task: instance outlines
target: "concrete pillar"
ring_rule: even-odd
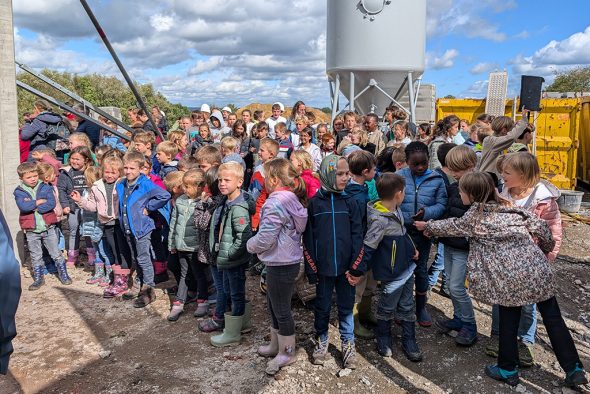
[[[18,118],[16,84],[13,19],[12,4],[11,0],[0,0],[0,205],[10,229],[12,236],[15,241],[20,230],[18,222],[19,213],[13,195],[13,191],[19,183],[19,178],[15,170],[20,162],[18,135]],[[19,237],[20,241],[15,244],[21,250],[23,238]]]

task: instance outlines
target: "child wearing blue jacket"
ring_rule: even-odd
[[[315,316],[314,325],[317,337],[317,343],[312,356],[314,364],[323,365],[326,359],[329,341],[328,330],[333,291],[336,290],[341,346],[344,368],[355,368],[355,357],[353,311],[355,296],[355,289],[348,281],[346,273],[357,269],[362,259],[363,251],[363,235],[360,211],[356,202],[349,197],[344,191],[350,177],[348,163],[342,156],[330,155],[323,159],[320,168],[321,188],[309,202],[307,227],[303,235],[306,272],[311,284],[316,284]]]
[[[119,221],[131,253],[141,284],[141,288],[138,296],[134,303],[134,307],[140,308],[144,307],[155,300],[154,281],[154,270],[151,259],[151,233],[155,229],[154,220],[148,215],[152,212],[167,208],[171,196],[167,191],[154,184],[151,180],[140,172],[146,158],[139,152],[128,152],[123,158],[125,179],[116,184],[116,191],[119,198]]]
[[[428,169],[429,156],[428,151],[428,146],[421,142],[416,141],[407,145],[405,149],[407,167],[396,172],[405,179],[406,186],[404,199],[401,208],[405,225],[419,253],[419,257],[416,263],[415,275],[416,313],[418,324],[424,327],[432,326],[432,320],[426,308],[428,284],[427,262],[429,258],[431,246],[431,241],[415,228],[414,221],[423,221],[441,219],[446,211],[447,199],[446,187],[442,176],[436,172]]]

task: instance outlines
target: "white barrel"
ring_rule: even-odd
[[[334,82],[336,75],[340,75],[340,89],[345,96],[349,96],[350,71],[355,73],[355,90],[357,94],[369,84],[370,79],[374,79],[377,84],[391,95],[395,95],[410,70],[414,79],[422,75],[425,65],[426,11],[426,0],[327,0],[327,19],[326,72]],[[356,100],[356,106],[363,112],[367,112],[372,104],[382,111],[392,101],[384,95],[379,93],[377,89],[372,88]]]

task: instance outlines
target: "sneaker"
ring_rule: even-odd
[[[455,340],[458,345],[465,346],[469,347],[475,344],[477,340],[477,329],[475,323],[463,323],[461,328]]]
[[[485,349],[485,354],[491,357],[496,358],[498,357],[499,347],[499,339],[497,335],[492,334],[489,339],[489,343],[487,345]]]
[[[441,318],[437,319],[434,324],[437,329],[441,334],[445,334],[451,331],[460,331],[462,326],[461,320],[456,316],[454,316],[453,319]]]
[[[486,375],[496,380],[504,382],[513,387],[519,385],[519,375],[517,370],[509,371],[504,370],[498,367],[496,363],[485,367],[485,371]]]
[[[534,362],[533,345],[525,343],[526,342],[519,341],[518,345],[519,365],[522,368],[527,368],[533,366]]]
[[[451,298],[450,294],[446,291],[444,286],[442,284],[441,286],[438,293],[441,296],[449,299]]]
[[[222,319],[218,319],[214,316],[210,318],[203,321],[199,322],[198,327],[199,330],[203,332],[207,332],[208,333],[218,331],[223,331],[224,325],[224,320]]]
[[[184,305],[182,302],[178,301],[174,301],[173,305],[169,314],[167,318],[168,321],[174,322],[178,320],[180,315],[184,312]]]
[[[343,359],[343,368],[356,369],[356,355],[355,346],[354,342],[342,342],[341,346],[341,350]]]
[[[196,317],[204,317],[208,315],[209,305],[207,301],[203,300],[198,300],[197,303],[197,308],[194,313],[195,318]]]
[[[583,368],[577,363],[576,366],[572,371],[567,372],[565,377],[564,384],[567,387],[571,387],[573,388],[578,386],[587,384],[588,380],[585,372]]]
[[[312,356],[312,363],[316,365],[324,365],[327,357],[328,351],[329,341],[327,336],[323,341],[321,338],[317,338],[316,343]]]

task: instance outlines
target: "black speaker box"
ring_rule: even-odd
[[[531,76],[527,76],[523,75],[521,80],[520,101],[519,107],[518,111],[520,112],[523,106],[528,110],[533,111],[541,111],[540,103],[541,99],[542,83],[545,81],[543,77]]]

